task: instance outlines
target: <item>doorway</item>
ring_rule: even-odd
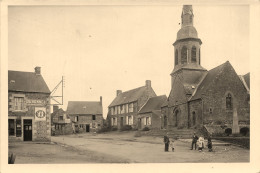
[[[175,120],[175,126],[178,127],[178,121],[179,121],[178,117],[179,111],[177,109],[175,112],[175,118],[176,122]]]
[[[123,117],[120,117],[120,127],[123,128]]]
[[[24,123],[24,141],[32,141],[32,120],[25,119],[23,125]]]
[[[86,124],[86,132],[90,132],[90,125],[88,124]]]
[[[141,118],[138,118],[138,129],[141,129]]]
[[[195,112],[192,112],[192,118],[193,126],[197,125],[196,124],[196,116]]]

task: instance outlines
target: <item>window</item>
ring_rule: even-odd
[[[92,120],[96,120],[96,115],[92,115]]]
[[[129,125],[133,125],[133,115],[131,116],[126,116],[126,124]]]
[[[130,103],[129,106],[129,112],[133,112],[133,103]]]
[[[111,124],[112,126],[116,126],[117,124],[117,118],[115,117],[111,119]]]
[[[63,120],[63,116],[59,116],[59,120]]]
[[[78,116],[75,116],[75,122],[78,122],[79,118]]]
[[[228,94],[226,98],[226,109],[230,109],[228,110],[232,109],[232,98],[231,94]]]
[[[192,55],[191,60],[192,62],[196,62],[196,47],[194,45],[192,48]]]
[[[175,65],[178,65],[178,50],[176,48],[175,53]]]
[[[112,106],[110,109],[111,115],[114,115],[114,108]]]
[[[118,114],[117,113],[117,107],[115,105],[114,110],[114,115]]]
[[[16,137],[21,137],[21,120],[18,120],[17,118],[16,123]]]
[[[209,112],[211,115],[213,111],[212,108],[209,108]]]
[[[128,104],[125,105],[125,109],[126,111],[124,112],[128,113]]]
[[[125,105],[121,105],[120,107],[122,115],[124,112],[125,114]]]
[[[14,119],[9,119],[8,122],[8,130],[9,136],[14,136],[15,134],[15,128]]]
[[[187,63],[188,51],[185,45],[183,48],[182,46],[181,55],[181,64]]]
[[[17,110],[23,110],[24,102],[24,98],[22,97],[14,97],[14,104],[15,102],[14,109]]]
[[[151,117],[145,117],[144,120],[144,125],[151,125]]]

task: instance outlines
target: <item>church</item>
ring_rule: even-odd
[[[246,81],[243,76],[239,76],[231,65],[229,61],[227,61],[220,65],[210,70],[205,69],[201,64],[201,48],[202,42],[198,35],[196,28],[193,25],[193,17],[194,19],[192,5],[184,5],[181,16],[181,28],[178,32],[176,41],[173,43],[174,49],[174,68],[170,75],[171,75],[171,90],[167,100],[161,107],[162,114],[161,121],[162,128],[169,130],[186,128],[195,129],[205,128],[210,134],[225,133],[245,133],[249,134],[250,120],[250,108],[249,77]],[[244,76],[248,77],[249,73]]]

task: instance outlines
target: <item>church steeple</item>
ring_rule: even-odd
[[[193,25],[194,19],[193,21],[194,16],[193,12],[192,5],[183,5],[183,7],[181,15],[181,28],[178,32],[176,41],[173,44],[175,52],[174,54],[175,56],[175,60],[174,69],[172,73],[171,72],[172,75],[177,71],[184,68],[186,69],[197,70],[205,70],[204,68],[200,66],[201,61],[200,52],[200,47],[202,43],[198,35],[196,28]]]

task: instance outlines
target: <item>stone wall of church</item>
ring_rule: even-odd
[[[172,107],[170,107],[169,109],[168,116],[169,114],[168,121],[168,127],[169,129],[174,128],[188,128],[188,108],[187,103],[179,105]]]
[[[239,78],[235,72],[232,66],[228,62],[223,69],[222,73],[216,77],[208,89],[203,96],[203,114],[204,124],[220,124],[222,123],[227,124],[231,124],[233,119],[233,109],[235,108],[237,109],[239,124],[249,124],[250,117],[249,114],[249,107],[248,96],[247,92]],[[232,109],[226,109],[226,97],[228,93],[232,95]]]
[[[203,121],[202,110],[202,103],[201,99],[197,100],[196,100],[189,102],[189,117],[188,122],[189,120],[188,125],[190,127],[194,127],[198,125],[202,125]]]

